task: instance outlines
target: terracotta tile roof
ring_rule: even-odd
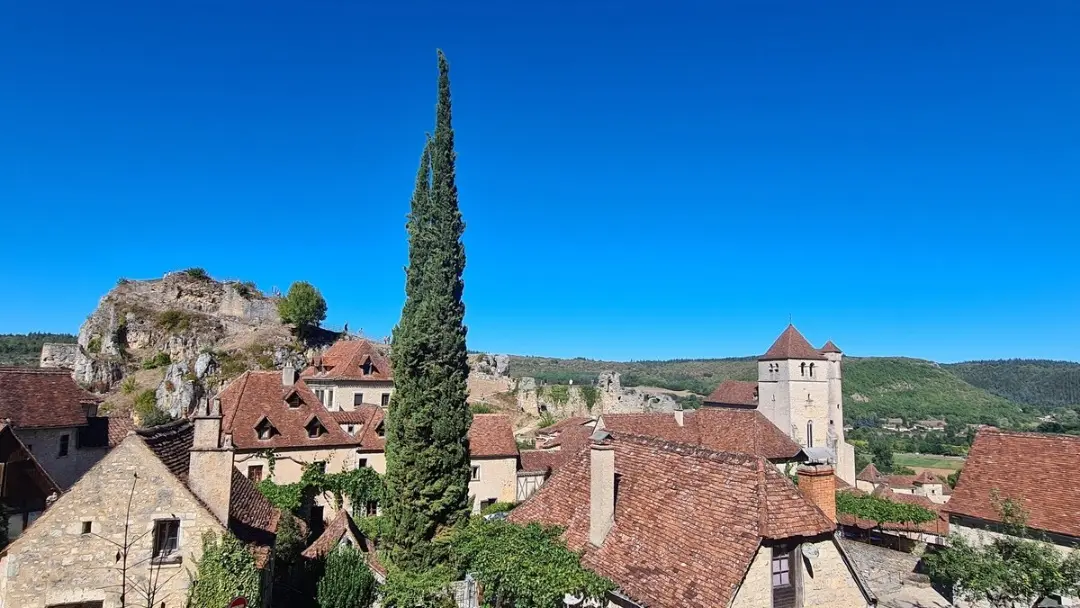
[[[978,432],[950,501],[943,508],[951,513],[996,522],[1002,520],[994,505],[992,494],[996,492],[999,498],[1017,501],[1027,514],[1027,524],[1030,528],[1080,538],[1080,486],[1068,482],[1080,468],[1080,437],[1074,436],[997,431],[986,429]]]
[[[516,441],[514,437],[512,423],[508,415],[500,414],[474,414],[468,433],[470,457],[517,457],[518,453]]]
[[[942,484],[943,482],[941,479],[928,471],[924,471],[917,475],[913,481],[916,484]]]
[[[718,451],[746,453],[775,460],[795,459],[803,449],[787,435],[755,409],[702,408],[683,413],[683,426],[678,425],[673,413],[609,414],[602,416],[603,428],[614,434],[628,433],[699,446]]]
[[[384,445],[383,439],[377,436],[375,428],[382,419],[381,409],[376,406],[362,406],[356,410],[367,417],[362,420],[363,430],[354,437],[340,428],[335,412],[329,412],[302,379],[289,387],[282,387],[280,372],[271,371],[249,371],[234,380],[219,393],[224,420],[223,432],[231,433],[234,445],[239,449],[357,446],[362,449],[381,450]],[[265,417],[278,433],[266,440],[259,439],[256,428]],[[313,417],[319,420],[326,432],[315,438],[310,437],[307,426]],[[294,399],[298,407],[292,407],[286,401],[287,397]]]
[[[884,477],[873,463],[869,463],[857,476],[856,479],[860,481],[875,482],[879,481]]]
[[[274,542],[277,526],[281,513],[262,495],[248,478],[232,467],[229,518],[229,522],[222,522],[242,541],[252,547],[259,569],[267,564]],[[137,429],[136,434],[179,480],[187,485],[191,450],[194,438],[194,425],[190,420],[182,419],[149,429]]]
[[[14,428],[50,428],[83,426],[88,424],[86,406],[96,404],[101,400],[77,385],[68,370],[29,368],[0,368],[0,419],[8,419]]]
[[[113,416],[107,418],[108,429],[107,434],[108,446],[111,448],[117,446],[131,432],[135,430],[135,425],[133,420],[128,416]]]
[[[346,509],[341,509],[319,537],[300,554],[307,559],[314,559],[325,556],[331,552],[348,532],[359,542],[363,542],[364,536],[356,526]]]
[[[942,510],[942,506],[923,496],[896,493],[884,486],[878,486],[871,495],[893,502],[917,505],[934,512],[938,517],[934,520],[918,524],[889,522],[883,523],[881,527],[885,530],[897,532],[919,532],[944,537],[949,536],[949,523],[947,514]],[[837,512],[838,521],[841,525],[854,527],[865,530],[870,530],[877,527],[877,522],[856,517],[847,513]],[[862,495],[866,493],[852,489],[853,493]]]
[[[829,339],[818,352],[825,353],[842,353],[841,349],[840,349]]]
[[[914,488],[916,475],[886,475],[879,479],[879,482],[882,482],[890,488],[898,488],[907,489]]]
[[[321,380],[388,381],[393,378],[390,362],[372,343],[366,340],[338,340],[312,364],[301,372],[301,377]],[[364,374],[365,363],[370,363],[370,373]]]
[[[537,435],[547,435],[556,434],[569,427],[573,427],[582,426],[594,420],[592,417],[574,416],[559,421],[547,427],[537,430]]]
[[[571,456],[575,455],[575,451],[553,450],[523,450],[519,452],[520,464],[520,470],[524,472],[549,472],[554,470]]]
[[[564,427],[551,437],[542,443],[540,447],[544,449],[558,448],[563,449],[576,450],[585,445],[595,429],[591,426],[575,425]]]
[[[590,481],[590,450],[582,450],[548,479],[538,492],[511,512],[508,520],[520,523],[533,522],[565,528],[563,535],[571,549],[584,551],[582,564],[615,582],[626,596],[651,608],[683,608],[727,606],[763,539],[831,535],[836,526],[765,459],[748,455],[715,452],[698,447],[625,434],[611,438],[618,484],[613,528],[600,548],[588,544]]]
[[[789,325],[768,350],[759,360],[778,360],[795,359],[824,360],[825,356],[812,346],[793,325]]]
[[[758,386],[756,382],[725,380],[705,399],[705,403],[711,403],[727,405],[739,405],[756,406],[758,403]]]
[[[371,415],[370,411],[363,409],[358,409],[351,411],[333,411],[329,412],[329,416],[336,422],[340,424],[364,424]],[[377,407],[375,406],[361,406],[361,408],[368,407]]]

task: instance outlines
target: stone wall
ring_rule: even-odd
[[[488,500],[512,503],[516,501],[517,462],[515,458],[473,458],[470,466],[479,467],[479,479],[469,483],[469,494],[473,499],[474,514],[480,512],[482,502]]]
[[[116,563],[117,544],[124,544],[124,521],[129,518],[132,528],[129,536],[135,538],[128,560],[128,576],[137,585],[146,585],[151,573],[150,555],[152,550],[154,521],[161,519],[180,519],[179,546],[182,562],[160,567],[158,600],[154,607],[181,608],[185,606],[189,578],[183,569],[192,568],[201,554],[201,536],[205,531],[221,534],[225,529],[169,471],[138,437],[130,436],[81,479],[10,546],[0,565],[0,574],[4,579],[3,608],[42,608],[58,604],[92,601],[102,601],[104,608],[120,607],[121,575]],[[126,506],[134,482],[130,516]],[[84,534],[83,522],[90,522],[91,534]],[[129,607],[138,593],[129,590]]]
[[[34,455],[36,459],[63,490],[70,487],[107,453],[107,448],[77,448],[78,427],[69,428],[52,428],[18,429],[17,434],[22,441]],[[68,452],[65,456],[60,455],[61,439],[67,435]]]
[[[39,363],[39,367],[46,368],[59,368],[63,369],[74,370],[79,349],[77,344],[71,343],[46,343],[42,345]]]
[[[834,540],[830,538],[822,541],[802,544],[804,556],[800,560],[796,579],[801,587],[799,594],[801,608],[863,608],[869,605],[852,573],[841,556]],[[731,604],[731,608],[766,608],[772,605],[772,592],[771,567],[772,548],[762,545],[758,550],[750,567]],[[812,558],[805,557],[806,549],[811,546],[817,549],[818,555]]]
[[[577,385],[538,385],[534,378],[526,377],[518,379],[515,388],[519,409],[524,412],[537,415],[548,411],[558,418],[577,416],[596,416],[613,413],[669,412],[676,409],[677,404],[669,394],[622,387],[620,374],[613,372],[604,372],[599,375],[596,383],[587,388]],[[592,407],[585,395],[586,390],[595,391]]]

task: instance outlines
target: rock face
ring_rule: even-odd
[[[480,354],[471,358],[470,363],[471,370],[476,373],[483,374],[495,377],[508,377],[510,359],[508,355],[502,355]]]
[[[79,350],[78,344],[62,343],[43,343],[39,364],[39,367],[46,368],[59,368],[63,369],[74,370]]]

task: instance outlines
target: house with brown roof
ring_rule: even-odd
[[[869,463],[856,477],[856,488],[866,493],[875,493],[879,491],[886,490],[893,494],[919,496],[937,505],[944,504],[950,500],[952,491],[946,480],[939,476],[927,471],[914,475],[886,475],[880,472],[873,463]]]
[[[57,369],[21,368],[0,368],[0,419],[6,422],[60,487],[66,489],[106,454],[108,447],[105,427],[101,425],[109,420],[96,418],[99,399],[76,384],[69,371]]]
[[[19,536],[25,528],[35,521],[47,507],[50,501],[56,499],[61,491],[58,485],[41,466],[14,432],[9,425],[0,423],[0,507],[7,520],[7,541],[13,540]]]
[[[854,448],[846,442],[843,419],[842,372],[842,352],[830,339],[820,348],[815,348],[794,326],[790,324],[759,359],[757,381],[724,380],[704,401],[705,408],[756,410],[802,448],[828,449],[838,477],[851,486],[855,483]]]
[[[203,405],[193,420],[184,419],[154,428],[132,432],[68,490],[0,555],[0,605],[25,608],[74,605],[83,608],[112,608],[121,605],[120,596],[125,593],[128,605],[147,605],[147,595],[153,593],[153,607],[185,608],[190,576],[202,552],[202,534],[230,532],[249,547],[262,574],[263,606],[269,606],[275,536],[281,512],[272,506],[247,478],[235,471],[231,446],[221,432],[221,414]]]
[[[249,371],[237,377],[217,394],[224,417],[224,432],[229,435],[234,446],[236,468],[254,482],[271,477],[279,484],[298,483],[306,466],[321,466],[328,474],[368,467],[385,474],[385,409],[379,405],[365,404],[355,406],[347,400],[343,404],[335,391],[335,410],[327,405],[327,392],[320,397],[310,383],[311,377],[298,377],[292,368],[280,371]],[[518,452],[510,418],[501,415],[475,414],[469,434],[472,469],[470,487],[477,511],[482,505],[501,500],[514,503]],[[308,520],[316,530],[332,518],[333,503],[320,495],[308,515]],[[389,370],[384,368],[378,373],[391,378]],[[368,507],[374,515],[375,505]]]
[[[394,389],[392,370],[389,361],[374,343],[364,339],[344,339],[336,342],[301,372],[301,376],[314,393],[329,411],[352,411],[366,404],[387,406]]]
[[[564,528],[563,537],[571,549],[582,552],[582,564],[615,583],[617,590],[606,598],[606,606],[662,608],[767,607],[863,607],[875,601],[856,576],[835,536],[835,478],[831,465],[801,466],[800,491],[763,456],[724,452],[647,437],[598,431],[589,447],[579,451],[553,474],[540,490],[510,513],[509,520],[516,523],[536,522]]]
[[[1000,431],[991,428],[980,430],[977,434],[951,499],[943,508],[948,513],[952,530],[970,539],[989,537],[1005,530],[999,503],[1006,500],[1013,501],[1025,513],[1027,527],[1039,533],[1051,542],[1063,548],[1080,548],[1080,487],[1070,481],[1075,472],[1080,469],[1080,436]]]

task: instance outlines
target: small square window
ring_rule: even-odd
[[[155,520],[153,535],[153,557],[156,562],[180,562],[179,547],[179,530],[180,524],[179,519]]]
[[[375,501],[368,501],[365,505],[365,515],[370,517],[378,515],[378,503]]]
[[[471,480],[476,481],[480,480],[480,466],[471,466]]]
[[[81,534],[86,535],[91,534],[92,530],[92,521],[83,521],[81,525]]]
[[[383,393],[381,396],[381,405],[384,407],[388,406],[390,399],[390,393]]]
[[[357,392],[359,393],[354,393],[353,400],[353,405],[358,406],[363,404],[363,393]]]
[[[352,424],[346,426],[346,432],[351,435],[355,435],[355,429],[354,425],[350,425]]]
[[[313,468],[319,472],[325,474],[326,470],[326,461],[315,461],[312,465]]]
[[[248,477],[252,482],[257,484],[262,481],[263,477],[263,465],[250,465],[248,468]]]
[[[368,466],[368,462],[366,458],[361,458],[358,460],[358,464],[357,468],[365,468]]]

